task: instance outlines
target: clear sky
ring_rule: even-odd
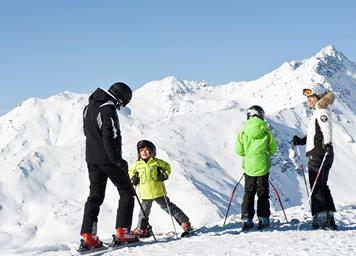
[[[148,82],[172,75],[185,80],[203,80],[213,85],[223,84],[233,81],[254,80],[280,66],[283,62],[308,58],[327,45],[332,44],[354,62],[356,61],[356,0],[300,0],[296,1],[280,0],[247,0],[243,1],[205,0],[129,0],[125,1],[63,0],[52,1],[48,0],[0,0],[0,115],[4,114],[29,97],[37,97],[44,98],[65,91],[89,93],[97,87],[107,87],[118,81],[127,82],[134,90]]]

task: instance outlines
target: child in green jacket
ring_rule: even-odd
[[[277,150],[277,143],[269,128],[264,120],[264,111],[260,106],[254,105],[248,109],[247,116],[247,120],[244,126],[237,136],[236,141],[236,152],[239,156],[244,156],[242,166],[244,170],[245,184],[245,192],[242,205],[241,216],[243,221],[242,228],[245,229],[250,229],[254,225],[252,220],[255,213],[254,206],[254,200],[256,193],[258,197],[257,204],[258,228],[260,229],[269,226],[270,207],[269,200],[269,180],[270,158]]]
[[[170,200],[166,195],[166,189],[164,183],[168,178],[171,172],[170,164],[160,159],[156,158],[156,148],[154,144],[146,139],[138,142],[137,147],[138,155],[138,159],[134,165],[129,170],[129,175],[134,186],[139,186],[140,196],[142,200],[142,207],[145,213],[145,215],[140,211],[138,218],[138,223],[137,228],[132,232],[139,237],[146,237],[150,236],[150,232],[147,219],[145,217],[149,218],[149,216],[153,201],[154,201],[165,211],[169,214],[171,214],[183,229],[185,231],[191,231],[191,225],[188,218],[184,212],[173,203]]]

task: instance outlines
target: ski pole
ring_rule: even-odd
[[[175,234],[176,238],[178,238],[177,233],[177,232],[173,218],[167,198],[165,193],[163,194],[165,195],[163,195],[168,209],[171,219]],[[161,183],[161,184],[163,192],[165,192],[164,184],[163,180]]]
[[[305,184],[307,195],[309,198],[309,192],[306,180],[304,171],[304,167],[302,163],[301,162],[301,161],[300,162],[300,168],[303,175],[304,182]],[[296,146],[299,160],[300,160],[301,160],[300,152],[299,147],[300,146]]]
[[[244,175],[243,173],[241,177],[235,186],[230,197],[230,199],[227,210],[224,221],[223,225],[224,227],[227,219],[228,214],[232,201],[234,194],[236,189],[240,183]]]
[[[134,187],[129,176],[128,171],[129,170],[123,170],[126,174],[126,176],[129,182],[131,188],[139,204],[141,210],[144,216],[147,221],[148,225],[149,230],[150,229],[155,242],[157,243],[156,237],[155,236],[152,230],[152,228],[148,221],[148,218],[145,212],[141,203]]]
[[[307,209],[308,204],[310,204],[311,207],[311,203],[310,201],[315,188],[319,177],[323,166],[325,161],[328,154],[328,152],[327,151],[324,155],[324,156],[318,171],[314,182],[311,190],[310,195],[306,203],[305,203],[306,205],[300,219],[302,220],[304,217],[305,213]],[[300,222],[296,230],[300,231],[299,230],[301,223]]]
[[[288,220],[283,206],[282,202],[280,198],[280,196],[277,190],[270,180],[269,181],[269,182],[271,185],[276,194],[282,210],[283,211],[286,222],[288,223]]]

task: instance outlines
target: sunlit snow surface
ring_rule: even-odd
[[[131,165],[137,158],[136,144],[139,139],[150,139],[157,145],[157,156],[169,162],[174,172],[166,183],[170,199],[186,212],[194,226],[201,228],[195,237],[180,240],[158,236],[159,243],[155,244],[149,238],[144,245],[120,250],[126,255],[339,255],[356,255],[356,185],[356,144],[355,114],[356,110],[356,66],[331,45],[309,59],[285,63],[279,68],[255,81],[233,83],[217,86],[210,86],[204,82],[184,81],[171,77],[148,83],[135,92],[131,103],[119,113],[123,142],[123,155]],[[46,99],[31,98],[0,118],[0,255],[73,255],[79,244],[83,208],[88,192],[89,183],[84,155],[85,140],[82,130],[82,111],[87,102],[88,95],[66,92]],[[240,186],[236,191],[227,226],[222,227],[223,220],[233,187],[241,176],[241,158],[234,153],[235,135],[246,119],[246,108],[255,104],[261,105],[266,111],[266,118],[278,141],[279,151],[272,161],[270,180],[278,189],[289,219],[296,218],[301,219],[307,197],[303,177],[297,167],[302,163],[306,170],[305,149],[301,148],[301,161],[289,143],[293,135],[304,135],[311,112],[307,107],[301,90],[313,81],[320,82],[335,92],[337,99],[332,107],[335,160],[329,179],[329,183],[338,211],[335,216],[340,231],[311,231],[308,223],[302,223],[300,231],[296,231],[296,225],[283,224],[285,220],[274,191],[270,192],[273,217],[282,223],[263,232],[237,233],[239,229],[239,216],[244,187]],[[113,233],[118,196],[114,187],[108,183],[105,201],[100,210],[98,235],[104,239],[109,239]],[[173,230],[170,217],[154,204],[150,220],[156,234],[161,234]],[[136,203],[133,226],[137,224],[138,207]],[[306,222],[310,222],[310,213],[307,209]],[[120,255],[117,251],[107,255]]]

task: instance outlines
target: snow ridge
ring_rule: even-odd
[[[241,159],[234,152],[235,135],[246,119],[245,109],[254,104],[262,105],[267,114],[267,120],[278,142],[279,149],[277,155],[272,159],[271,180],[280,193],[289,217],[299,218],[306,195],[303,179],[290,156],[290,139],[294,134],[303,135],[311,114],[300,91],[311,82],[320,82],[338,95],[333,106],[335,158],[334,166],[330,175],[330,186],[339,210],[336,217],[342,231],[332,250],[337,252],[342,240],[347,244],[356,233],[353,218],[356,212],[355,187],[356,173],[349,171],[354,169],[356,149],[355,141],[356,105],[356,66],[333,46],[328,46],[307,60],[286,62],[277,69],[254,81],[234,82],[214,87],[204,82],[178,80],[174,77],[167,77],[159,81],[153,81],[134,92],[133,101],[119,115],[123,139],[124,158],[131,164],[136,160],[136,142],[141,139],[150,139],[156,144],[158,157],[166,160],[171,164],[173,172],[171,177],[166,183],[170,199],[184,210],[196,227],[202,226],[205,232],[193,239],[200,245],[191,253],[209,254],[230,253],[229,249],[218,251],[219,243],[226,243],[235,239],[244,187],[238,186],[228,220],[229,225],[223,229],[222,222],[233,187],[242,174]],[[66,255],[74,250],[77,245],[84,203],[88,194],[88,181],[84,153],[85,140],[82,130],[82,111],[89,95],[65,92],[45,99],[28,99],[7,114],[0,117],[0,167],[2,174],[0,178],[0,250],[5,254],[21,254]],[[101,210],[99,222],[99,236],[109,237],[113,230],[117,201],[117,193],[112,185],[108,184],[106,199]],[[277,244],[280,238],[295,246],[285,250],[285,255],[292,255],[297,245],[304,247],[294,239],[309,239],[308,232],[295,233],[293,227],[271,232],[268,237]],[[175,250],[187,252],[182,241],[157,246],[144,245],[144,248],[133,248],[126,251],[133,254],[144,251],[149,255]],[[150,221],[157,233],[172,231],[170,218],[157,207],[153,207]],[[261,240],[259,249],[273,253],[262,241],[268,234],[241,235],[240,245],[247,250],[246,256],[258,253],[258,249],[249,249],[248,242]],[[271,189],[272,212],[275,217],[283,220],[283,215],[275,194]],[[310,239],[315,242],[319,239],[330,242],[334,233],[317,232]],[[342,252],[351,255],[356,249],[351,245]],[[136,225],[138,210],[136,206],[133,224]],[[240,248],[232,247],[235,253]],[[203,250],[203,245],[211,249]],[[305,157],[302,162],[306,166]]]

